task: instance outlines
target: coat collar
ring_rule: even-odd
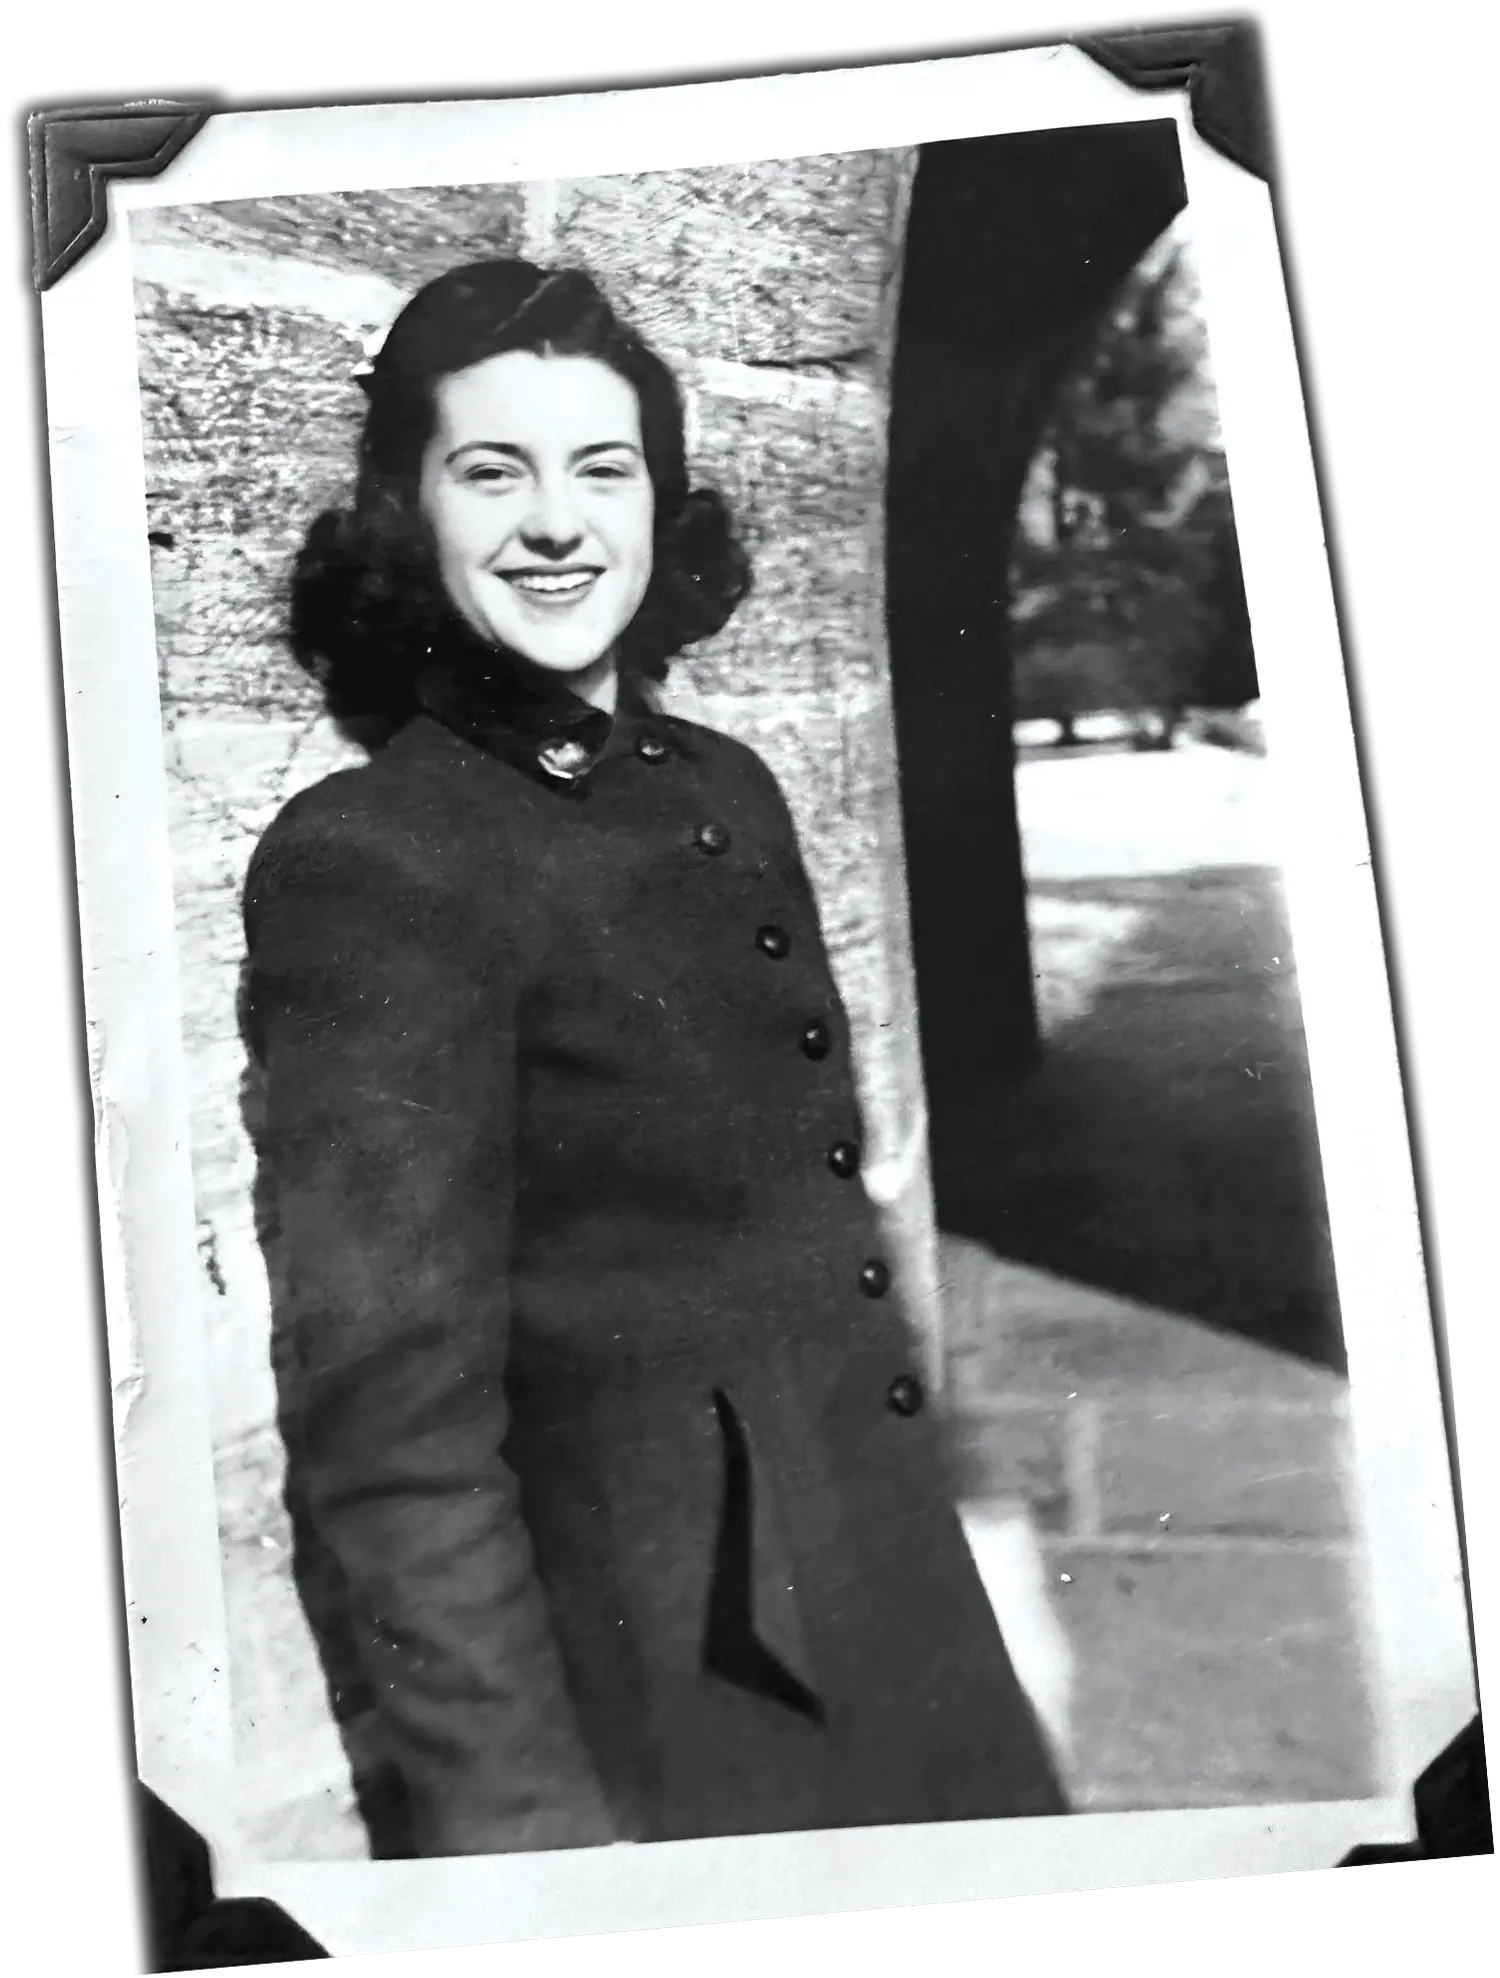
[[[581,795],[597,762],[630,746],[653,713],[636,684],[622,676],[614,715],[583,700],[556,679],[542,673],[502,649],[487,645],[458,620],[437,628],[415,682],[417,699],[422,710],[447,728],[558,791]]]

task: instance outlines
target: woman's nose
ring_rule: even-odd
[[[536,552],[556,557],[564,556],[577,548],[582,539],[584,531],[578,515],[571,488],[566,478],[543,477],[537,481],[521,530],[523,540]]]

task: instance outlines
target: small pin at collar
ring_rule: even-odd
[[[571,738],[565,738],[538,748],[536,756],[538,766],[554,780],[567,784],[575,783],[593,763],[594,753],[585,742]]]

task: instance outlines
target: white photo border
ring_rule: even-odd
[[[217,1893],[277,1900],[336,1956],[1331,1867],[1354,1844],[1412,1838],[1411,1781],[1475,1711],[1472,1664],[1407,1127],[1354,740],[1308,433],[1269,190],[1198,137],[1183,93],[1134,91],[1071,46],[560,98],[217,112],[159,180],[111,183],[108,233],[42,300],[59,598],[122,1516],[133,1702],[141,1779],[203,1834],[214,1850]],[[1367,1800],[862,1830],[448,1861],[268,1864],[238,1840],[223,1601],[197,1280],[188,1115],[150,574],[127,211],[324,191],[570,177],[896,147],[970,136],[1168,117],[1177,123],[1260,674],[1349,1365],[1357,1492],[1384,1729],[1383,1794]],[[172,1548],[140,1544],[139,1534],[169,1530]]]

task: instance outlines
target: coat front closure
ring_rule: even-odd
[[[275,1289],[295,1343],[298,1454],[312,1519],[342,1572],[353,1629],[426,1854],[1061,1810],[1052,1770],[963,1541],[889,1260],[861,1182],[862,1136],[848,1032],[791,820],[774,778],[750,749],[701,726],[628,709],[585,774],[567,781],[421,715],[376,758],[293,799],[258,847],[247,888],[248,1030],[266,1077],[263,1152]]]

